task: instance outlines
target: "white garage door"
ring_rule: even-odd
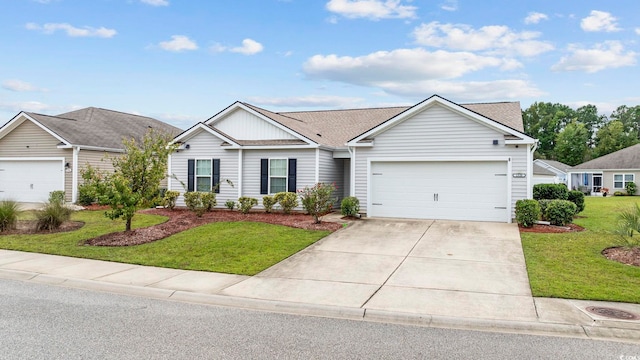
[[[480,221],[495,221],[504,222],[508,221],[507,161],[491,162],[371,162],[371,205],[368,216],[431,219],[469,220]]]
[[[13,200],[21,202],[44,202],[48,200],[50,191],[60,190],[64,190],[64,168],[63,161],[59,160],[0,160],[0,200]]]

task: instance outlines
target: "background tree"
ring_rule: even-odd
[[[112,219],[124,218],[126,222],[126,231],[130,231],[133,216],[138,208],[153,203],[159,192],[160,183],[167,175],[168,156],[175,150],[175,146],[168,146],[171,136],[151,130],[143,138],[139,143],[134,138],[122,141],[126,152],[120,157],[112,159],[115,173],[107,178],[105,188],[99,194],[101,203],[108,204],[112,209],[105,214]]]
[[[570,121],[576,118],[576,112],[568,106],[556,103],[557,104],[536,102],[522,112],[525,133],[539,140],[539,144],[536,153],[536,158],[555,159],[555,143],[557,135]]]
[[[596,145],[593,151],[593,157],[599,157],[638,143],[638,136],[636,130],[627,131],[624,125],[621,121],[615,120],[607,123],[597,132],[595,142]]]
[[[588,153],[589,149],[588,144],[589,132],[584,124],[574,120],[566,125],[564,129],[556,136],[556,145],[554,151],[557,160],[571,166],[574,166],[583,162]]]
[[[610,120],[615,121],[615,120],[619,121],[623,124],[625,132],[629,134],[635,134],[636,136],[640,135],[640,106],[629,107],[625,105],[620,105],[617,109],[613,111],[610,117]]]
[[[595,136],[598,130],[606,123],[607,119],[606,115],[600,115],[596,106],[589,104],[584,106],[579,107],[576,111],[577,120],[579,123],[583,123],[588,133],[588,137],[587,144],[589,148],[593,148],[595,145]]]

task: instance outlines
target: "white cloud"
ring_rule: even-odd
[[[592,10],[589,16],[582,19],[581,22],[581,27],[584,31],[593,32],[601,32],[599,31],[610,32],[618,31],[622,30],[618,27],[617,18],[612,16],[610,13],[596,10]]]
[[[45,92],[49,90],[43,88],[39,88],[27,82],[15,79],[10,79],[2,82],[2,88],[12,91],[19,92]]]
[[[387,92],[391,94],[403,96],[408,96],[416,98],[424,98],[433,94],[437,94],[448,98],[455,99],[456,102],[477,101],[486,101],[502,99],[517,99],[539,97],[546,94],[525,80],[511,79],[506,80],[482,81],[444,81],[434,80],[420,81],[407,84],[407,83],[398,82],[385,84],[382,88]]]
[[[401,0],[330,0],[326,5],[327,10],[338,14],[348,18],[367,18],[373,20],[377,20],[387,18],[415,18],[417,7],[401,4]]]
[[[538,12],[530,12],[526,18],[524,19],[524,23],[527,24],[536,24],[543,20],[548,20],[548,16],[546,14]]]
[[[476,29],[466,24],[442,24],[436,21],[418,26],[413,33],[416,43],[433,47],[467,51],[485,51],[496,54],[509,54],[530,57],[549,51],[555,48],[550,43],[536,40],[541,34],[537,32],[526,31],[522,32],[514,32],[509,27],[497,25],[486,26]]]
[[[640,28],[635,28],[635,33],[638,35],[640,35]]]
[[[230,48],[226,46],[217,43],[210,47],[210,50],[214,52],[224,52],[226,51],[238,53],[246,55],[254,55],[260,52],[264,49],[263,45],[256,41],[248,38],[242,41],[242,46]]]
[[[445,2],[440,6],[441,8],[442,9],[446,11],[457,11],[458,9],[458,0],[445,0]]]
[[[562,57],[559,62],[552,66],[551,70],[558,71],[584,71],[588,73],[593,73],[610,68],[615,68],[635,65],[637,54],[632,51],[625,51],[623,45],[618,41],[607,41],[596,45],[589,49],[585,49],[577,45],[570,45],[568,49],[571,55]]]
[[[331,55],[316,55],[308,59],[303,66],[304,72],[311,78],[320,78],[362,85],[380,84],[389,81],[408,81],[432,79],[455,78],[489,67],[512,69],[516,65],[510,60],[506,61],[495,57],[477,55],[469,52],[449,52],[441,50],[431,52],[421,48],[413,49],[399,49],[391,51],[380,51],[363,56],[356,57]]]
[[[257,105],[291,108],[309,107],[332,108],[349,108],[361,106],[364,100],[364,99],[356,97],[346,97],[321,95],[317,96],[312,95],[308,96],[288,97],[250,97],[248,101]]]
[[[143,3],[153,6],[167,6],[169,5],[169,1],[165,0],[139,0]]]
[[[182,35],[172,35],[171,40],[167,41],[160,42],[159,45],[163,50],[174,52],[180,52],[186,50],[197,50],[198,48],[197,43],[186,36]]]
[[[264,49],[263,45],[256,41],[248,38],[242,41],[242,46],[232,48],[228,51],[248,55],[252,55],[256,54],[260,52]]]
[[[116,30],[103,27],[97,28],[86,26],[81,28],[75,27],[67,23],[48,23],[41,25],[34,23],[26,23],[25,28],[29,30],[40,31],[46,34],[52,34],[59,30],[65,31],[67,35],[73,37],[92,37],[111,38],[117,34]]]
[[[34,112],[48,112],[56,109],[56,107],[36,101],[25,101],[23,102],[0,102],[0,110],[15,112],[17,113],[21,111]]]

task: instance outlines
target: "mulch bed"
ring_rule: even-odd
[[[602,251],[602,253],[607,259],[619,262],[628,265],[633,266],[640,267],[640,247],[627,248],[623,247],[611,247],[613,248],[608,248]]]
[[[534,224],[532,227],[528,228],[519,225],[520,232],[546,233],[560,233],[575,232],[584,231],[584,228],[575,224],[569,224],[565,226],[544,225],[538,224]]]
[[[140,212],[147,214],[155,214],[169,217],[169,220],[161,224],[144,228],[135,229],[128,232],[117,232],[108,234],[88,240],[84,244],[96,246],[127,246],[143,244],[159,240],[191,228],[214,222],[239,221],[261,222],[304,229],[336,231],[343,225],[331,222],[323,222],[314,225],[312,216],[301,214],[292,214],[253,212],[245,214],[236,211],[216,210],[205,213],[200,219],[192,212],[185,209],[148,209]]]

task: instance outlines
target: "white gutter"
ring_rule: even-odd
[[[79,153],[80,149],[77,145],[73,147],[72,164],[72,203],[76,203],[78,196],[78,186],[79,180],[78,182],[79,170],[78,172],[79,164]]]

